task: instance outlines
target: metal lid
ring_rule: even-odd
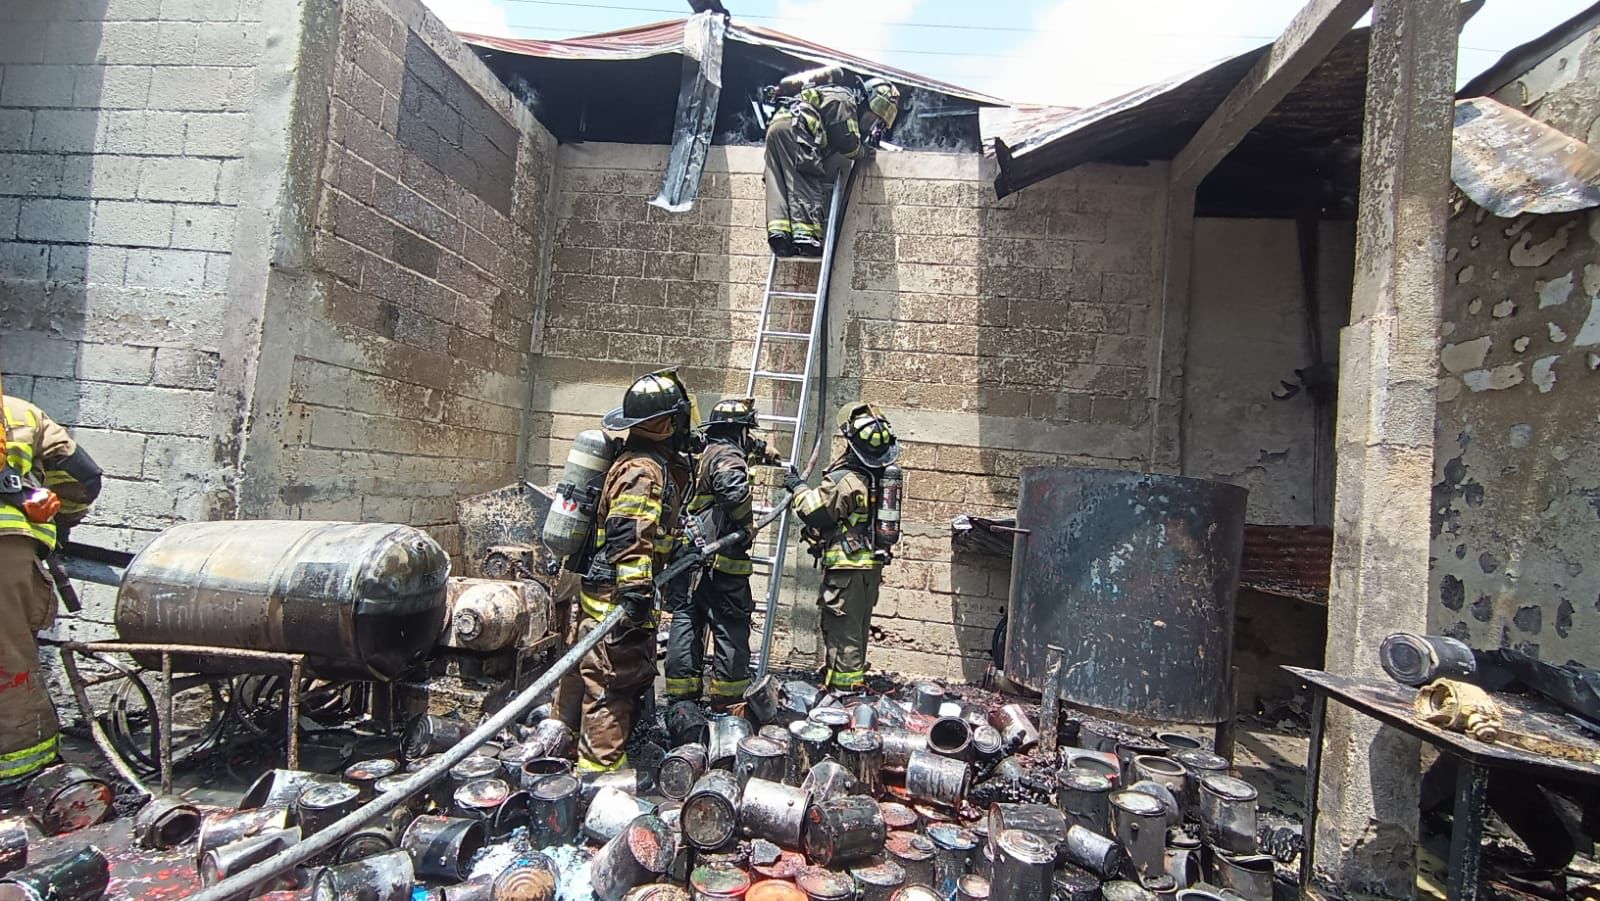
[[[623,901],[691,901],[691,895],[686,889],[680,886],[662,883],[655,883],[631,888],[623,897]]]
[[[825,724],[810,719],[797,721],[789,726],[790,731],[799,741],[814,743],[825,742],[831,739],[833,735],[833,730]]]
[[[742,738],[738,743],[738,750],[752,756],[761,757],[778,757],[786,754],[786,748],[773,739],[759,735],[752,735]]]
[[[449,777],[458,784],[497,775],[501,770],[501,766],[496,758],[480,755],[473,755],[462,760],[449,770]]]
[[[918,833],[906,831],[895,831],[888,834],[885,841],[885,851],[897,859],[918,862],[929,860],[936,854],[937,847],[928,837]]]
[[[696,867],[691,873],[689,878],[690,884],[699,898],[736,898],[745,895],[751,885],[751,879],[746,872],[733,864],[723,863],[715,863]]]
[[[926,831],[927,835],[932,842],[940,848],[946,850],[969,851],[977,847],[978,839],[976,834],[954,823],[937,823],[929,826]]]
[[[1204,776],[1201,783],[1202,790],[1232,801],[1248,801],[1257,799],[1258,793],[1255,787],[1246,781],[1230,776],[1218,774]]]
[[[745,894],[746,901],[805,901],[806,896],[797,886],[788,881],[780,879],[765,879],[753,883]]]
[[[841,707],[822,707],[811,711],[808,715],[808,719],[812,722],[824,725],[834,730],[840,729],[848,725],[850,721],[850,714]]]
[[[1152,795],[1130,789],[1124,789],[1110,795],[1109,802],[1113,806],[1138,816],[1166,816],[1166,807],[1161,801]]]
[[[672,860],[677,855],[678,843],[675,834],[656,816],[645,814],[634,819],[619,837],[625,839],[636,861],[652,872],[663,873],[670,867]]]
[[[341,783],[320,783],[309,787],[300,794],[297,804],[299,808],[320,809],[332,808],[355,801],[359,794],[359,790],[355,786],[340,782]]]
[[[355,782],[375,782],[379,779],[392,775],[399,770],[399,763],[393,759],[379,758],[356,762],[345,769],[343,778]]]
[[[793,735],[786,726],[774,723],[764,725],[757,731],[757,735],[770,739],[782,745],[786,746],[793,741]]]
[[[1175,752],[1187,750],[1202,750],[1204,746],[1199,738],[1186,734],[1170,731],[1157,731],[1154,736],[1156,740]]]
[[[1111,780],[1105,775],[1096,771],[1077,767],[1073,767],[1063,772],[1060,776],[1060,788],[1083,792],[1109,792],[1112,787]]]
[[[500,778],[491,777],[469,781],[454,792],[454,802],[460,808],[477,810],[495,808],[504,802],[511,793],[509,785]]]
[[[1053,863],[1056,857],[1056,849],[1048,842],[1034,833],[1023,829],[1005,829],[996,837],[996,843],[1000,851],[1008,856],[1029,864],[1041,865]]]
[[[1134,766],[1165,776],[1174,777],[1184,776],[1187,771],[1183,765],[1164,756],[1143,754],[1133,757]]]
[[[878,803],[887,830],[901,830],[910,829],[918,823],[918,814],[907,805],[896,802],[883,801]]]
[[[851,869],[850,873],[858,883],[879,888],[891,888],[901,886],[906,878],[906,870],[894,859],[880,859]]]
[[[855,893],[854,882],[849,875],[814,867],[809,867],[796,877],[796,885],[811,901],[834,901],[853,897]]]
[[[881,750],[883,746],[882,738],[874,731],[862,729],[846,729],[838,734],[837,740],[841,749],[857,753],[868,753]]]
[[[964,874],[957,880],[956,887],[958,895],[978,901],[982,899],[987,899],[990,895],[991,886],[989,880],[979,874]]]
[[[1003,750],[1004,744],[1003,739],[998,730],[992,726],[985,724],[973,726],[971,742],[974,748],[980,753],[986,755],[998,754]]]
[[[902,887],[890,896],[890,901],[945,901],[943,895],[929,886],[918,884],[913,884]]]
[[[574,775],[563,773],[544,776],[535,783],[531,790],[532,797],[542,801],[559,800],[579,793],[581,786],[580,782]]]
[[[1226,771],[1229,766],[1228,760],[1212,752],[1203,750],[1184,750],[1176,753],[1172,757],[1188,768],[1209,771]]]

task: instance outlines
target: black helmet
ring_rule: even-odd
[[[726,398],[713,406],[709,418],[702,424],[701,428],[726,427],[747,429],[759,427],[755,406],[755,399],[751,397]]]
[[[678,432],[687,432],[693,401],[674,367],[650,373],[635,380],[624,395],[622,406],[612,410],[603,417],[602,424],[606,429],[617,431],[628,429],[643,423],[670,416],[678,419]]]
[[[870,468],[883,468],[896,461],[900,455],[900,449],[887,417],[875,404],[858,402],[841,406],[837,419],[840,432],[847,439],[850,449],[861,462]]]

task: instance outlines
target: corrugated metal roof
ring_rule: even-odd
[[[1487,97],[1457,101],[1452,142],[1452,179],[1475,203],[1502,218],[1513,218],[1524,213],[1544,214],[1570,212],[1600,206],[1600,155],[1589,144]]]
[[[682,52],[685,19],[676,19],[586,36],[551,41],[527,38],[509,38],[461,32],[457,35],[467,43],[509,53],[553,59],[598,61],[638,59]],[[886,78],[904,87],[910,86],[990,106],[1006,106],[1002,99],[880,63],[764,27],[733,22],[728,26],[727,39],[745,44],[773,49],[801,60],[822,64],[838,64],[858,73]]]

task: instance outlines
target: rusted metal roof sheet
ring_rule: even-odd
[[[1244,547],[1241,564],[1239,587],[1318,604],[1327,604],[1331,572],[1333,530],[1324,526],[1273,526],[1246,524],[1244,531]]]
[[[1473,202],[1502,218],[1513,218],[1524,213],[1544,214],[1570,212],[1600,206],[1600,153],[1584,142],[1488,97],[1477,97],[1456,103],[1452,148],[1452,179]]]

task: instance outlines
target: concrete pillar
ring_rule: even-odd
[[[1373,15],[1351,324],[1342,334],[1336,438],[1335,531],[1328,625],[1327,668],[1337,674],[1383,677],[1375,656],[1380,640],[1391,631],[1426,628],[1437,333],[1443,287],[1458,0],[1377,0]],[[1329,706],[1320,784],[1314,862],[1317,881],[1342,890],[1396,898],[1414,897],[1419,757],[1418,743],[1334,704]]]

